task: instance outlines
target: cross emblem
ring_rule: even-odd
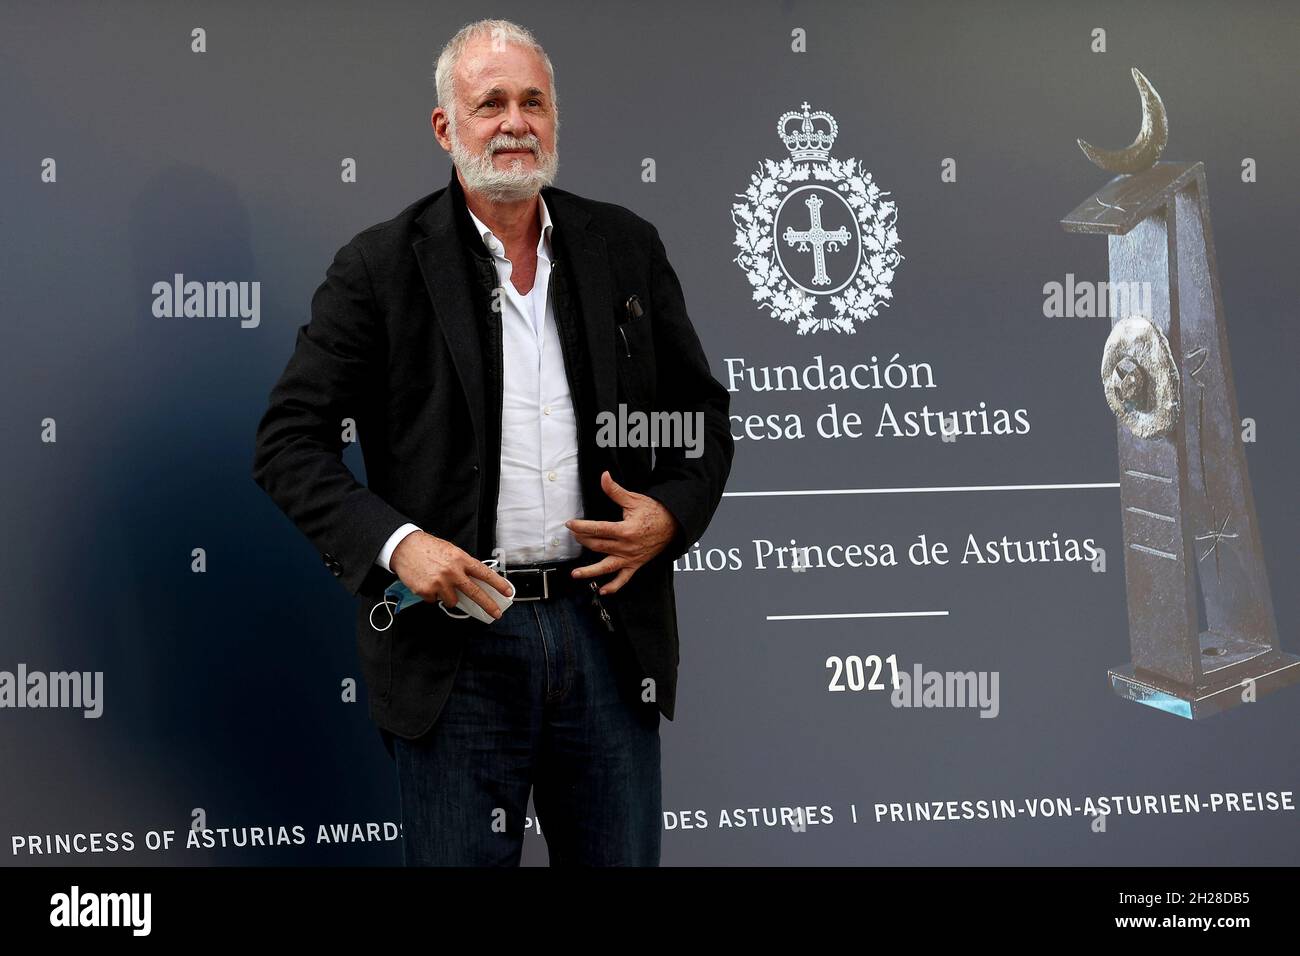
[[[822,225],[820,217],[820,209],[824,203],[821,198],[814,194],[804,200],[804,204],[810,209],[810,227],[806,230],[795,230],[788,226],[783,237],[788,245],[797,245],[797,251],[808,251],[810,244],[813,252],[815,271],[812,284],[829,285],[831,281],[825,270],[825,252],[827,248],[835,252],[839,245],[848,241],[850,236],[847,230],[842,227],[833,232],[827,232]]]
[[[1203,560],[1211,554],[1216,552],[1220,542],[1225,539],[1233,539],[1238,537],[1238,533],[1225,533],[1231,514],[1229,513],[1224,519],[1220,527],[1215,531],[1212,526],[1208,533],[1194,536],[1196,541],[1212,541],[1207,550],[1201,555],[1200,560]],[[1216,553],[1216,563],[1218,558]]]

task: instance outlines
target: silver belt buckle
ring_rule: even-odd
[[[549,598],[549,579],[545,573],[553,569],[547,568],[522,568],[524,569],[507,570],[506,577],[508,581],[512,576],[533,573],[542,575],[542,595],[538,596],[520,597],[514,597],[514,601],[535,601]]]

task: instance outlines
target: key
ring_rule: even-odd
[[[599,585],[594,581],[589,581],[588,584],[592,592],[592,604],[597,610],[606,629],[611,633],[616,632],[611,617],[601,601],[599,597]]]

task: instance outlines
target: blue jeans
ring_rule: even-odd
[[[475,633],[468,639],[449,699],[432,729],[418,740],[393,739],[401,805],[405,865],[518,866],[521,856],[530,787],[551,865],[658,866],[662,828],[659,710],[654,702],[641,702],[639,670],[627,638],[605,630],[585,588],[547,601],[519,601],[492,624],[463,623]]]

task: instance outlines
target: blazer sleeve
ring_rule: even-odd
[[[269,406],[256,430],[253,479],[321,553],[326,566],[350,593],[357,595],[388,537],[410,520],[358,481],[342,460],[344,419],[360,420],[371,397],[371,391],[384,365],[384,329],[376,308],[366,264],[354,240],[339,250],[312,298],[310,322],[298,329],[294,351],[270,395]]]
[[[641,492],[659,501],[674,515],[680,528],[661,556],[671,561],[685,553],[703,535],[721,499],[734,455],[734,442],[730,434],[729,393],[710,373],[708,362],[689,317],[678,277],[670,264],[657,229],[651,225],[651,315],[656,357],[656,406],[663,411],[702,412],[704,427],[702,455],[688,458],[685,448],[656,447],[655,462],[649,485]]]

